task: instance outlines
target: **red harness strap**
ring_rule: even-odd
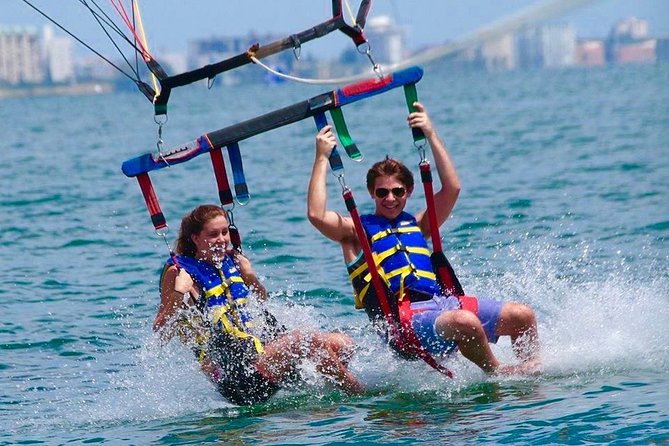
[[[450,378],[453,378],[453,373],[447,368],[441,364],[431,355],[426,350],[421,344],[414,331],[412,325],[412,317],[413,313],[410,307],[410,301],[407,295],[406,297],[399,302],[399,307],[400,323],[402,328],[402,332],[406,337],[407,341],[404,346],[404,351],[413,355],[423,360],[432,367]]]
[[[451,378],[453,377],[452,372],[435,360],[425,349],[416,336],[411,324],[411,317],[410,300],[407,296],[399,302],[399,309],[400,323],[399,327],[395,320],[388,300],[388,296],[376,265],[368,238],[363,226],[351,191],[346,187],[343,192],[344,200],[353,220],[357,236],[361,244],[364,259],[367,264],[375,292],[391,332],[390,342],[393,347],[400,351],[421,359],[436,370]]]
[[[478,298],[466,295],[452,267],[444,254],[436,214],[436,208],[432,180],[432,176],[429,163],[425,160],[420,163],[421,178],[424,188],[427,207],[427,214],[429,221],[430,231],[433,247],[433,253],[431,258],[434,269],[442,289],[457,296],[460,301],[461,308],[472,312],[478,315]]]
[[[136,176],[145,201],[146,206],[151,218],[153,224],[156,231],[158,231],[167,227],[166,220],[162,211],[149,176],[148,173],[143,173]]]
[[[233,203],[233,195],[230,187],[224,160],[221,148],[214,149],[208,136],[205,133],[204,137],[209,147],[209,151],[216,180],[220,202],[222,207]],[[234,222],[231,210],[226,210],[229,226],[229,230],[232,244],[234,249],[241,253],[242,251],[242,245],[240,233]]]

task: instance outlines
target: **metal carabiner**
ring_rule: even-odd
[[[230,209],[224,209],[228,222],[229,227],[237,228],[234,222],[234,214],[232,208]]]
[[[365,42],[357,47],[358,52],[366,55],[369,60],[376,75],[379,79],[383,79],[383,71],[379,64],[375,62],[374,58],[372,57],[371,50],[371,46],[369,42]],[[361,47],[365,46],[366,43],[366,48],[361,52]]]
[[[169,162],[164,156],[162,152],[163,144],[162,133],[163,125],[167,122],[167,118],[163,121],[159,121],[154,115],[154,120],[158,125],[158,139],[156,143],[158,154],[159,159],[165,163],[168,168],[171,167]]]
[[[162,155],[163,140],[162,137],[163,122],[160,122],[156,121],[158,125],[158,138],[157,143],[156,143],[159,155]]]
[[[297,36],[297,35],[294,34],[289,37],[293,45],[293,53],[296,60],[300,60],[301,50],[301,43]]]
[[[350,189],[349,188],[346,183],[345,178],[343,173],[341,173],[336,175],[337,179],[339,183],[342,188],[342,192],[345,192]]]
[[[427,163],[425,162],[429,163],[426,156],[426,148],[425,150],[426,144],[424,139],[421,143],[414,141],[414,145],[418,152],[420,157],[420,164]]]
[[[169,232],[169,228],[166,224],[164,231],[158,230],[155,231],[157,235],[161,237],[167,246],[168,252],[172,253],[172,248],[169,243],[167,239],[167,233]]]

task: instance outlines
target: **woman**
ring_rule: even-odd
[[[248,259],[236,250],[229,249],[230,239],[229,224],[225,211],[216,205],[201,205],[183,218],[176,246],[177,259],[169,259],[163,271],[161,279],[161,303],[153,327],[166,342],[176,334],[195,351],[202,368],[226,398],[236,404],[253,404],[266,401],[284,384],[296,377],[296,368],[300,361],[307,358],[315,362],[318,370],[347,392],[360,393],[364,389],[346,367],[353,351],[353,342],[349,336],[339,333],[287,331],[266,311],[254,319],[246,298],[254,297],[264,301],[267,297],[266,289],[259,281]]]

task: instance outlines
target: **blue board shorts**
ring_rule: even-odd
[[[457,342],[445,340],[437,334],[435,325],[437,317],[444,311],[461,309],[458,298],[454,296],[435,296],[429,300],[411,303],[411,308],[414,312],[412,319],[412,327],[418,339],[428,352],[432,354],[445,354],[453,352],[457,346]],[[478,297],[478,317],[481,322],[489,342],[496,343],[498,339],[495,333],[502,307],[504,303],[493,299]]]

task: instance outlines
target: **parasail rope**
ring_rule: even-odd
[[[349,77],[334,78],[330,79],[314,78],[303,78],[282,73],[263,63],[254,56],[249,56],[252,62],[269,72],[281,78],[302,83],[319,85],[328,84],[336,84],[349,83],[353,81],[368,78],[373,72],[369,74],[364,73],[353,75]]]
[[[128,28],[132,34],[140,52],[145,61],[150,59],[150,55],[148,51],[143,44],[142,40],[138,34],[121,0],[110,0],[110,2],[114,7],[121,18]]]
[[[146,63],[150,60],[151,56],[148,50],[148,44],[145,33],[139,7],[139,0],[133,0],[132,4],[133,6],[133,12],[137,18],[137,21],[139,29],[139,34],[141,38],[141,44],[149,58],[149,59],[144,58]],[[153,72],[150,72],[154,91],[155,92],[154,101],[159,95],[161,90],[158,82],[156,77]]]
[[[344,3],[346,7],[347,11],[352,22],[353,26],[357,26],[357,23],[351,7],[348,0],[344,0]]]

